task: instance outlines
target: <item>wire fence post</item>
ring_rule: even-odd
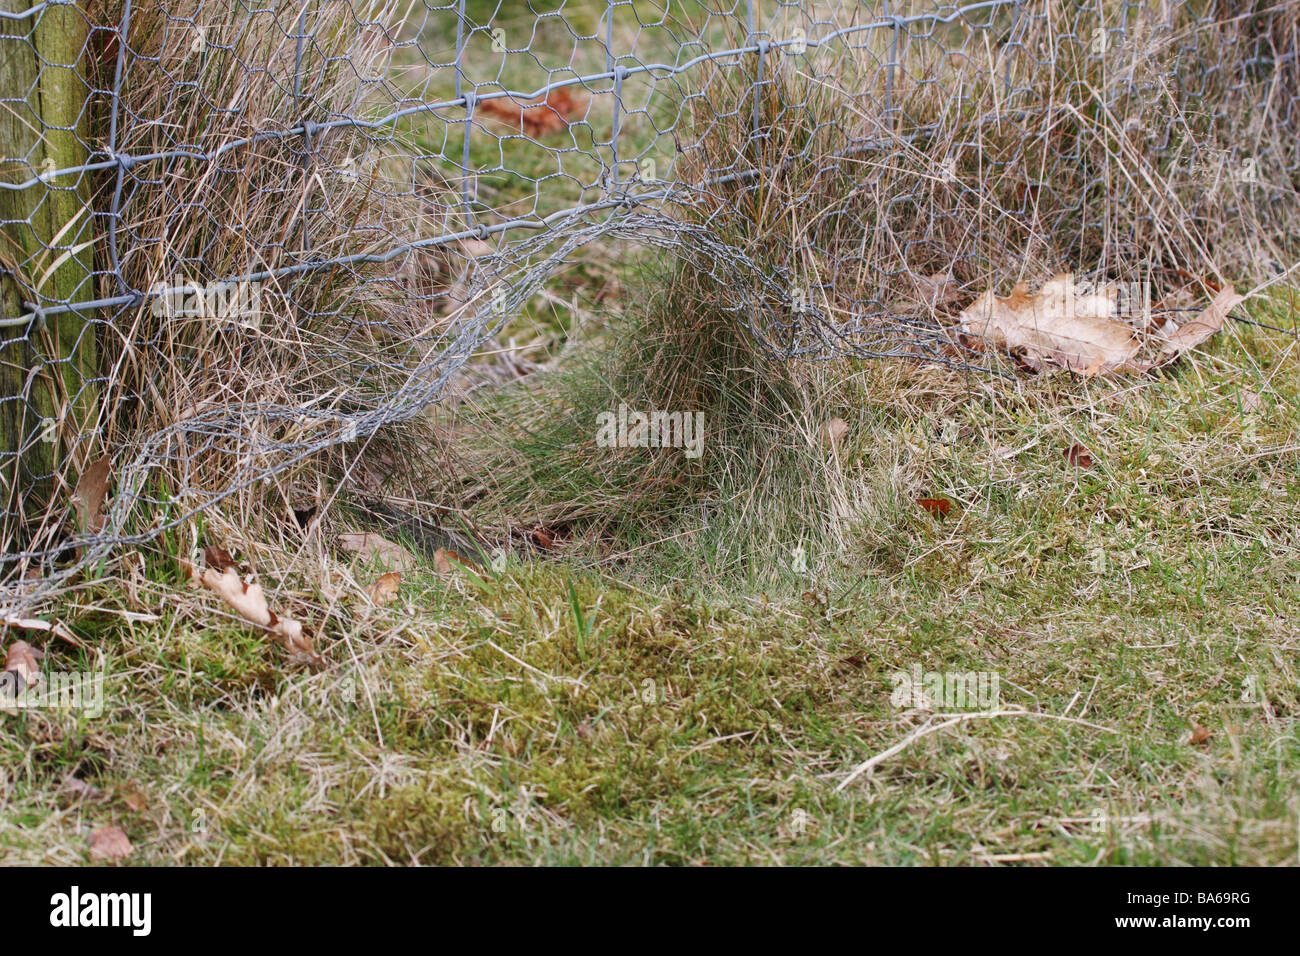
[[[312,126],[302,109],[302,94],[303,62],[305,49],[307,8],[305,4],[300,13],[296,29],[296,36],[293,97],[299,120],[303,128],[304,148],[301,164],[304,171],[303,184],[304,195],[301,205],[301,223],[302,251],[309,254],[312,246],[309,220],[311,207],[312,182],[310,173],[313,147]]]
[[[622,96],[622,68],[613,52],[613,37],[615,0],[607,0],[605,17],[606,21],[606,34],[604,43],[606,72],[612,74],[612,94],[613,98],[611,132],[610,138],[611,166],[608,184],[608,192],[612,195],[617,191],[621,178],[619,167],[619,149],[618,142],[620,131]]]
[[[760,128],[760,102],[764,73],[765,59],[769,44],[765,41],[758,41],[758,46],[755,79],[752,89],[754,100],[752,107],[751,135],[756,138]],[[755,0],[746,0],[746,35],[745,46],[749,47],[755,45],[756,37]]]
[[[901,25],[901,19],[893,12],[891,3],[886,0],[883,5],[885,17],[892,20],[892,26],[890,52],[886,80],[886,86],[884,98],[884,110],[888,126],[892,129],[897,129],[897,118],[893,111],[893,96],[896,70],[898,65]]]
[[[474,224],[473,201],[477,194],[476,174],[471,175],[471,138],[476,100],[475,91],[465,89],[465,76],[463,66],[463,59],[466,39],[464,29],[466,21],[466,0],[459,0],[457,15],[454,92],[457,100],[463,99],[465,103],[465,113],[461,171],[462,175],[461,190],[463,213],[466,229]]]
[[[1022,10],[1021,0],[1015,0],[1013,6],[1011,27],[1009,33],[1008,47],[1014,44],[1018,43],[1021,24]],[[1014,55],[1007,55],[1004,73],[1004,87],[1009,97],[1012,90],[1012,72],[1015,59]]]
[[[0,330],[0,479],[8,512],[31,517],[50,504],[56,489],[55,472],[69,458],[75,468],[84,464],[91,450],[77,447],[80,437],[93,427],[97,413],[98,345],[89,310],[63,310],[45,321],[44,306],[93,300],[95,281],[93,250],[94,218],[89,209],[89,174],[84,171],[59,175],[58,170],[85,165],[88,153],[87,86],[80,69],[88,34],[87,19],[74,2],[50,2],[25,19],[0,18],[7,38],[0,40],[0,183],[31,185],[0,191],[0,320],[35,314],[28,328],[11,325]],[[18,14],[27,9],[26,0],[0,0],[0,12]]]

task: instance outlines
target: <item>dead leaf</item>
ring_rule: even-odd
[[[79,647],[86,647],[85,643],[74,634],[66,625],[58,621],[51,622],[39,619],[4,616],[0,621],[5,626],[25,630],[31,630],[49,633]]]
[[[1113,288],[1105,287],[1086,294],[1078,294],[1071,274],[1061,274],[1044,283],[1036,294],[1030,295],[1024,283],[1017,284],[1009,297],[1003,298],[988,290],[958,316],[958,323],[964,333],[976,336],[995,346],[1023,350],[1030,366],[1048,361],[1088,376],[1125,367],[1137,354],[1140,346],[1131,327],[1117,320],[1119,297]]]
[[[115,826],[106,826],[94,830],[90,836],[90,852],[92,859],[117,860],[124,859],[133,852],[133,847],[130,841],[122,830]]]
[[[380,576],[368,590],[369,597],[375,604],[381,606],[389,604],[397,597],[402,579],[401,572],[389,572]]]
[[[4,665],[4,671],[14,671],[27,687],[37,683],[40,673],[39,661],[44,652],[19,639],[9,646]]]
[[[147,808],[148,801],[146,796],[137,783],[130,781],[118,791],[126,807],[134,813],[141,813]]]
[[[474,569],[474,564],[454,550],[440,548],[435,551],[434,556],[435,569],[441,574],[446,574],[453,570],[453,562],[468,568]]]
[[[827,424],[825,430],[825,438],[832,445],[838,445],[839,441],[849,431],[849,426],[847,422],[840,418],[832,418]]]
[[[1075,443],[1064,451],[1064,456],[1069,463],[1075,467],[1083,469],[1091,468],[1093,461],[1091,454],[1085,447],[1079,444]]]
[[[84,533],[98,532],[103,529],[106,517],[103,512],[103,506],[108,490],[111,474],[111,458],[105,455],[88,466],[82,473],[73,492],[72,503],[77,515],[79,528]]]
[[[215,546],[206,546],[203,550],[204,561],[207,566],[221,572],[230,569],[238,571],[238,565],[226,549]]]
[[[549,91],[544,98],[521,100],[508,96],[484,100],[478,103],[477,112],[502,122],[534,139],[548,134],[565,130],[568,126],[586,108],[588,97],[576,93],[568,86]]]
[[[1174,268],[1173,273],[1188,285],[1204,286],[1212,292],[1216,293],[1224,288],[1223,284],[1218,281],[1211,276],[1205,275],[1198,277],[1181,268]]]
[[[280,641],[293,656],[304,658],[316,664],[323,663],[299,621],[278,616],[270,609],[260,584],[244,582],[228,552],[221,548],[209,547],[205,549],[205,560],[213,565],[194,575],[201,585],[219,595],[246,620],[265,629]]]
[[[917,503],[932,515],[941,517],[947,515],[951,509],[951,502],[943,498],[920,498]]]
[[[297,505],[291,505],[290,512],[294,520],[298,527],[304,530],[308,530],[311,522],[317,513],[318,507],[315,503],[308,501],[304,501]]]
[[[1229,286],[1225,286],[1218,291],[1208,307],[1203,310],[1197,317],[1182,324],[1173,332],[1166,337],[1162,350],[1166,359],[1170,360],[1201,344],[1221,329],[1228,315],[1233,308],[1246,298]]]
[[[418,561],[414,555],[401,546],[384,538],[380,535],[372,532],[341,534],[337,540],[340,547],[347,551],[392,570],[401,571],[413,571],[418,565]]]
[[[1199,745],[1207,742],[1213,735],[1209,729],[1195,722],[1193,724],[1193,732],[1189,743],[1195,745]]]

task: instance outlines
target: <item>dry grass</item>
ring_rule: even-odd
[[[894,88],[899,117],[868,109],[879,75],[847,72],[842,90],[809,81],[791,59],[759,100],[760,140],[749,143],[754,101],[724,83],[683,104],[703,124],[683,170],[763,169],[758,178],[677,197],[692,245],[681,258],[601,279],[622,301],[563,300],[564,359],[505,388],[483,390],[334,458],[305,458],[254,488],[270,459],[383,397],[438,340],[413,331],[446,321],[438,304],[452,272],[356,271],[309,286],[251,348],[209,331],[177,334],[171,363],[149,377],[124,358],[143,396],[127,418],[148,430],[208,401],[200,422],[151,447],[145,508],[128,526],[158,546],[131,552],[57,606],[77,643],[50,643],[52,666],[108,669],[108,713],[98,720],[38,711],[10,718],[0,742],[0,852],[8,862],[83,862],[90,828],[123,825],[137,847],[132,863],[578,863],[1284,863],[1296,860],[1295,625],[1300,379],[1294,334],[1234,324],[1182,365],[1142,378],[1002,377],[900,362],[792,361],[778,353],[820,343],[871,345],[900,330],[867,323],[845,332],[843,317],[919,320],[903,330],[908,350],[948,317],[911,303],[904,275],[951,269],[968,291],[1065,267],[1115,276],[1139,264],[1236,280],[1275,254],[1284,203],[1256,205],[1239,183],[1208,193],[1173,162],[1132,145],[1121,114],[1140,109],[1156,139],[1241,135],[1235,106],[1220,121],[1157,108],[1163,39],[1134,51],[1129,74],[1098,73],[1073,34],[1044,19],[1008,49],[970,47],[965,66],[932,57],[939,41],[915,41]],[[332,535],[354,519],[335,503],[353,495],[464,518],[510,548],[503,567],[406,572],[396,603],[378,608],[365,596],[381,568],[339,556]],[[280,612],[307,622],[325,666],[296,669],[270,641],[188,585],[177,560],[209,542],[231,546]],[[850,769],[922,728],[930,713],[891,702],[896,674],[916,666],[939,673],[996,672],[1004,705],[1042,716],[974,720],[920,738],[838,793]],[[246,266],[294,221],[272,202],[313,188],[290,145],[252,151],[267,164],[229,174],[263,188],[229,192],[250,232],[223,249],[223,265]],[[131,266],[145,284],[227,242],[204,211],[175,205],[175,186],[140,182],[159,240]],[[705,413],[705,453],[596,447],[595,415],[618,404]],[[423,231],[414,191],[345,187],[334,223],[373,216],[380,233],[322,232],[319,242],[384,242]],[[1197,49],[1230,64],[1252,43],[1249,16],[1199,36]],[[236,428],[229,409],[303,408],[307,393],[329,414],[314,423],[283,415]],[[1297,304],[1271,288],[1247,304],[1255,321],[1293,328]],[[311,95],[331,110],[359,95],[348,76],[325,77]],[[807,288],[828,340],[789,316],[793,284]],[[1267,178],[1294,162],[1294,141],[1256,141]],[[1052,110],[1017,113],[1001,96],[1030,83]],[[1029,68],[1049,40],[1062,69],[1041,86]],[[222,508],[196,512],[183,492],[238,491]],[[283,65],[284,38],[260,36],[247,55]],[[886,136],[884,152],[836,158],[852,139]],[[339,321],[409,303],[418,308],[340,330]],[[1065,453],[1086,445],[1094,465],[1076,468]],[[922,497],[951,503],[942,518],[917,505]],[[136,334],[172,341],[144,315]],[[279,110],[284,74],[261,93]],[[939,175],[955,153],[958,186]],[[1226,103],[1246,94],[1204,87]]]
[[[501,573],[407,574],[397,603],[374,609],[361,595],[377,571],[326,560],[329,613],[311,612],[326,670],[291,670],[271,641],[214,613],[213,603],[143,575],[64,609],[75,636],[105,653],[109,702],[104,718],[80,721],[37,712],[6,720],[1,841],[6,861],[82,862],[90,829],[119,824],[137,845],[132,862],[247,863],[834,863],[1286,864],[1296,861],[1295,626],[1300,376],[1294,339],[1243,329],[1164,377],[1121,382],[1053,377],[1018,383],[973,379],[961,390],[941,371],[899,376],[895,402],[868,401],[878,384],[844,368],[840,394],[849,429],[838,453],[854,515],[844,549],[809,549],[808,569],[765,593],[717,583],[707,542],[682,538],[604,574],[563,558],[513,559]],[[837,794],[850,769],[920,729],[931,713],[891,702],[896,672],[996,672],[1003,707],[1080,719],[1083,725],[1037,717],[980,719],[922,738]],[[1092,468],[1074,468],[1062,452],[1077,442],[1091,450]],[[954,503],[942,520],[915,505],[922,494]],[[67,645],[54,651],[61,667],[93,661]],[[294,593],[312,588],[301,576],[284,582]]]
[[[913,36],[891,81],[879,70],[880,30],[802,58],[773,52],[756,93],[745,70],[717,71],[682,100],[682,153],[665,258],[643,269],[621,312],[588,351],[569,355],[560,375],[535,378],[442,419],[456,435],[461,464],[434,484],[438,499],[455,501],[503,537],[538,526],[580,527],[595,561],[618,562],[669,539],[707,540],[713,568],[753,584],[780,576],[781,557],[800,545],[842,548],[846,526],[872,503],[852,499],[837,455],[827,455],[826,426],[853,413],[841,392],[845,369],[806,361],[838,355],[888,355],[896,361],[871,365],[867,400],[907,408],[913,384],[941,379],[954,396],[975,387],[970,377],[898,368],[900,356],[1015,370],[951,330],[956,312],[983,291],[1068,270],[1083,278],[1146,283],[1157,310],[1175,288],[1206,298],[1217,283],[1236,282],[1260,294],[1286,279],[1275,263],[1287,262],[1300,204],[1292,171],[1300,161],[1285,118],[1291,62],[1282,64],[1276,90],[1263,78],[1234,86],[1226,81],[1263,49],[1284,50],[1296,25],[1291,11],[1260,3],[1217,22],[1185,9],[1163,30],[1155,6],[1132,9],[1127,41],[1100,57],[1090,45],[1096,13],[1048,6],[967,37],[961,57],[949,55],[951,35]],[[598,449],[596,417],[623,404],[633,409],[703,412],[709,453],[700,461],[651,449]],[[1231,174],[1249,154],[1258,182]],[[1185,77],[1213,62],[1221,67],[1193,85]],[[1257,18],[1270,14],[1274,32],[1261,38]]]
[[[1074,5],[1031,7],[1020,21],[1000,20],[954,44],[949,33],[917,26],[892,72],[879,67],[890,36],[877,31],[817,53],[816,60],[773,54],[764,85],[754,89],[743,72],[723,72],[684,104],[694,136],[683,149],[682,179],[696,188],[683,204],[687,216],[718,244],[683,254],[714,283],[713,300],[793,355],[894,351],[950,360],[970,357],[943,346],[944,310],[927,307],[916,277],[950,276],[965,301],[985,290],[1063,272],[1110,281],[1149,280],[1156,298],[1189,275],[1223,282],[1268,277],[1294,259],[1300,156],[1292,130],[1296,62],[1283,54],[1295,43],[1296,11],[1263,2],[1167,12],[1158,3],[1129,9],[1126,36],[1099,54],[1092,45],[1098,14]],[[1249,62],[1263,55],[1280,60],[1277,71],[1252,75]],[[790,316],[793,290],[808,298],[810,317]],[[1267,14],[1273,32],[1261,35],[1260,22]]]
[[[182,287],[210,289],[221,281],[252,276],[260,288],[254,309],[226,314],[193,297],[172,304],[154,295],[97,323],[103,362],[98,420],[81,424],[98,438],[85,461],[111,453],[116,491],[106,537],[174,531],[181,558],[199,544],[191,532],[204,522],[218,526],[218,536],[275,540],[279,522],[258,520],[268,512],[287,516],[282,502],[318,496],[324,476],[337,473],[341,456],[328,449],[350,434],[364,439],[384,421],[410,416],[423,394],[433,395],[474,345],[447,315],[463,307],[466,256],[460,248],[418,250],[382,262],[365,259],[456,229],[455,194],[444,177],[389,128],[316,130],[309,141],[284,131],[345,116],[379,117],[392,108],[394,92],[383,81],[401,16],[390,11],[391,30],[361,23],[348,4],[328,4],[307,13],[308,40],[299,69],[296,50],[297,8],[281,7],[252,15],[235,2],[134,4],[121,84],[117,151],[137,157],[169,152],[220,154],[216,160],[180,157],[138,163],[123,170],[116,226],[122,286],[104,276],[101,295]],[[50,550],[6,569],[14,577],[51,571],[50,551],[58,562],[80,553],[86,539],[68,531],[67,499],[85,462],[70,462],[63,493],[43,516],[29,515],[5,551]],[[96,33],[86,63],[91,85],[113,88],[118,44]],[[97,181],[93,208],[108,210],[120,185],[111,169]],[[91,97],[94,136],[108,137],[109,104],[104,97]],[[121,3],[105,2],[87,12],[93,23],[118,22]],[[108,230],[97,236],[96,255],[109,270]],[[351,257],[353,264],[294,272],[299,266]],[[198,509],[223,502],[200,519]]]

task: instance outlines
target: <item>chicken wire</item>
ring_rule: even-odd
[[[475,354],[586,246],[647,249],[711,279],[716,301],[768,348],[788,358],[877,357],[985,369],[989,359],[954,334],[939,302],[1013,280],[1063,269],[1128,279],[1174,268],[1206,275],[1287,273],[1299,178],[1296,8],[1290,3],[1151,0],[804,3],[752,0],[360,3],[355,0],[101,0],[93,3],[0,1],[0,361],[1,603],[14,615],[86,577],[114,548],[151,542],[232,495],[439,402]],[[112,475],[100,516],[94,475]]]

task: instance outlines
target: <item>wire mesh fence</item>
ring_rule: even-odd
[[[6,612],[14,615],[86,577],[116,547],[163,538],[214,505],[441,400],[471,357],[588,245],[620,243],[656,250],[709,278],[716,302],[772,351],[795,360],[863,355],[985,369],[990,357],[955,332],[944,305],[1014,281],[1066,271],[1147,284],[1172,276],[1286,276],[1292,264],[1300,172],[1300,20],[1294,3],[1154,0],[802,3],[754,0],[531,0],[527,3],[185,0],[0,1],[0,556]]]

